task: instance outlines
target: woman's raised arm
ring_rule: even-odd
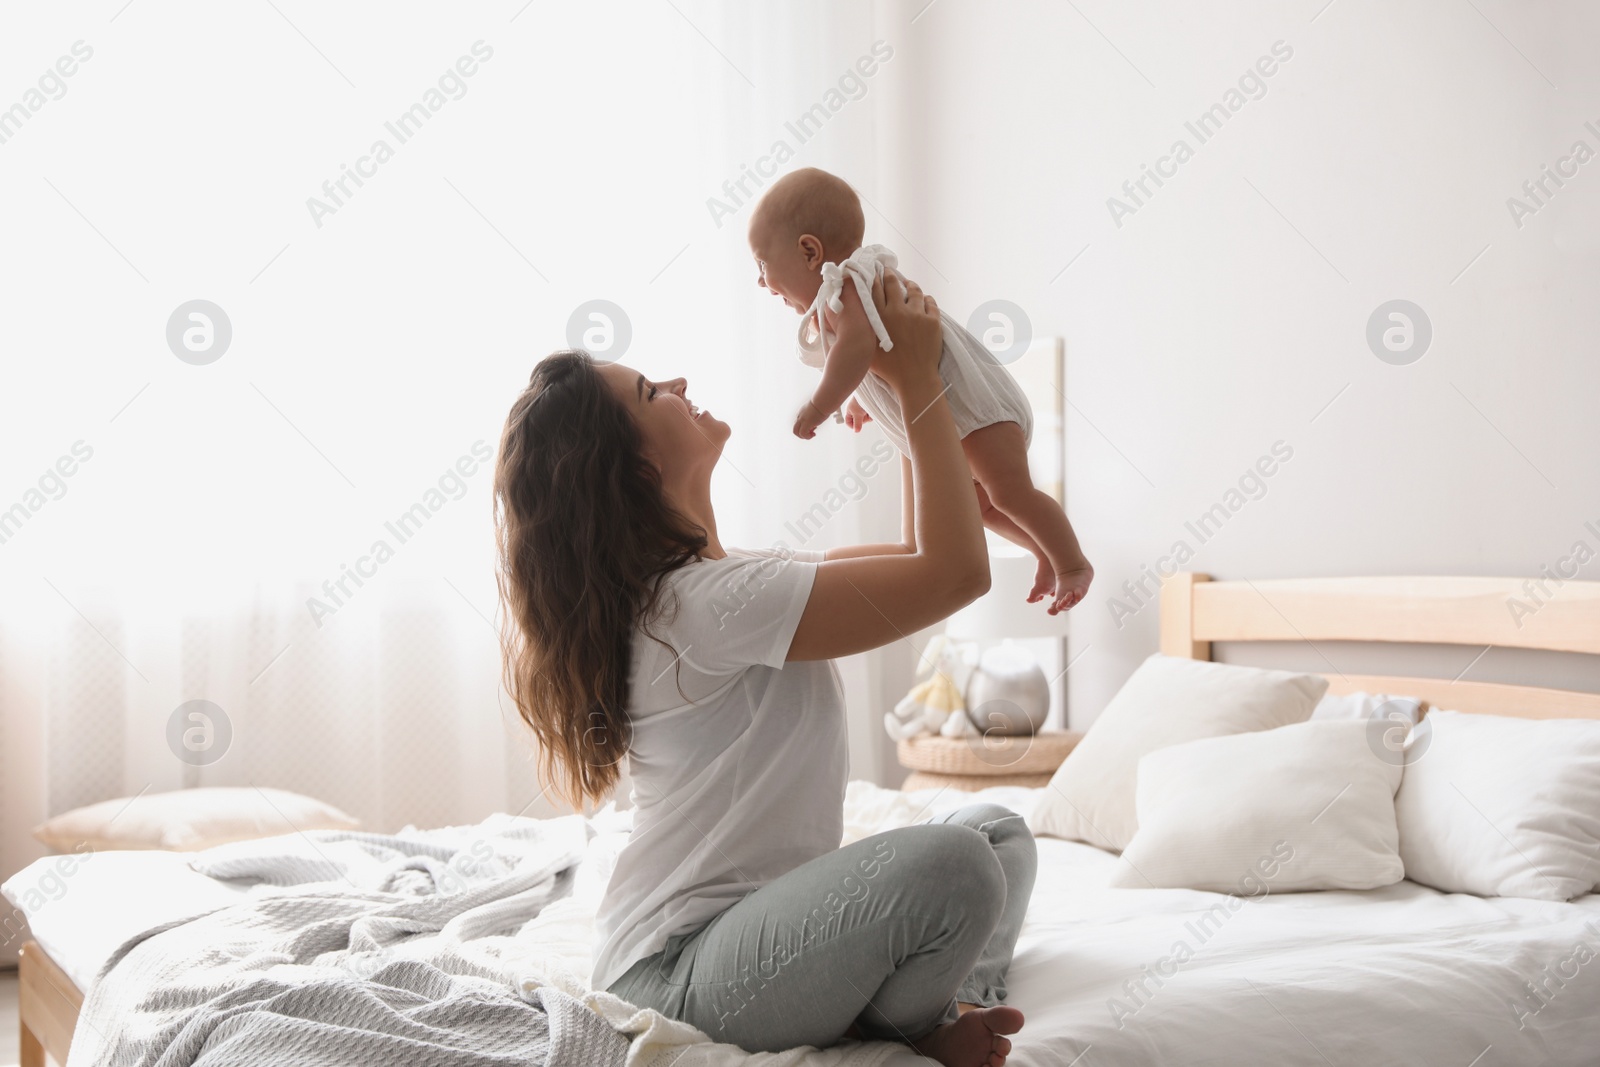
[[[873,299],[895,344],[891,351],[878,353],[873,368],[896,392],[904,414],[911,457],[902,470],[909,475],[912,499],[907,503],[910,539],[903,553],[831,559],[821,564],[787,657],[790,661],[834,658],[878,648],[942,620],[989,589],[989,576],[986,546],[976,494],[937,369],[943,339],[936,303],[915,285],[891,276],[874,284]]]

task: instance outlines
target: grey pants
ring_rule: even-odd
[[[887,831],[818,857],[753,892],[698,929],[673,936],[662,951],[637,962],[608,988],[614,995],[698,1027],[714,1039],[752,1051],[776,1051],[802,1045],[826,1047],[839,1041],[853,1022],[870,1039],[916,1041],[956,1015],[957,1000],[991,1006],[1004,999],[1006,975],[1036,875],[1035,842],[1022,817],[996,804],[968,806],[934,821]]]

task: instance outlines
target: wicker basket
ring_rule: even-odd
[[[1033,735],[1007,736],[992,734],[962,738],[924,737],[899,742],[897,751],[899,763],[907,769],[941,777],[936,784],[961,786],[944,778],[971,778],[984,780],[975,789],[999,783],[994,779],[1008,779],[1004,784],[1027,784],[1044,785],[1083,736],[1079,731],[1052,731]],[[1023,777],[1043,779],[1035,783],[1012,781]]]

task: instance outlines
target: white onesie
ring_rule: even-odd
[[[1017,422],[1031,444],[1033,418],[1030,403],[1013,377],[975,336],[941,310],[943,341],[939,370],[960,438],[978,429],[1001,422]],[[826,356],[835,339],[823,326],[823,308],[839,313],[844,308],[841,295],[846,278],[852,280],[883,351],[891,350],[892,343],[872,301],[871,286],[884,270],[897,267],[897,256],[884,245],[864,245],[840,264],[824,263],[821,284],[815,300],[802,319],[799,332],[800,358],[808,367],[824,368]],[[856,392],[857,400],[902,454],[909,455],[904,415],[893,389],[873,372],[867,373]]]

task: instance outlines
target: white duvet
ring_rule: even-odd
[[[1407,881],[1376,891],[1273,894],[1256,900],[1185,890],[1104,888],[1117,858],[1092,846],[1039,837],[1039,874],[1010,974],[1008,1001],[1028,1018],[1010,1062],[1021,1067],[1116,1067],[1138,1065],[1305,1065],[1309,1067],[1435,1064],[1462,1067],[1520,1064],[1600,1066],[1600,894],[1567,903],[1445,894]],[[962,794],[897,793],[856,781],[847,802],[847,838],[855,838],[973,801]],[[994,789],[975,795],[1027,813],[1039,790]]]
[[[1011,972],[1009,1001],[1028,1017],[1010,1062],[1021,1067],[1108,1067],[1139,1064],[1399,1065],[1600,1064],[1600,894],[1567,904],[1444,894],[1407,882],[1378,891],[1277,894],[1254,900],[1201,892],[1103,888],[1115,857],[1088,846],[1041,837],[1039,876]],[[81,866],[45,906],[27,909],[35,937],[83,989],[121,940],[156,923],[238,900],[244,891],[196,875],[176,853],[106,853]],[[532,967],[575,996],[585,992],[595,909],[623,835],[612,831],[595,838],[573,895],[552,905],[518,935]],[[683,1037],[688,1028],[645,1012],[634,1022],[637,1063],[673,1047],[683,1062],[828,1065],[927,1062],[876,1044],[829,1051],[752,1057]],[[847,796],[847,841],[982,799],[1027,811],[1036,790],[900,793],[856,782]],[[37,885],[48,859],[19,874],[3,888],[14,904]],[[590,1004],[617,1015],[620,1001],[592,994]]]

